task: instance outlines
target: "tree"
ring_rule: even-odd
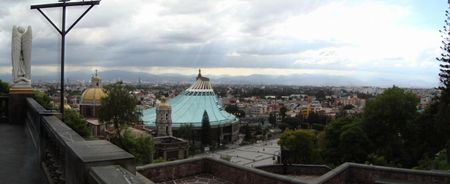
[[[190,141],[193,146],[194,141],[194,128],[192,124],[182,124],[178,130],[178,136],[184,139],[188,140],[189,143]]]
[[[120,138],[122,129],[128,124],[139,121],[141,116],[141,112],[136,109],[137,99],[131,94],[131,90],[119,82],[109,86],[105,86],[107,96],[101,99],[101,104],[98,115],[99,121],[104,122],[108,122],[113,123],[115,130],[116,130],[115,135]]]
[[[439,134],[442,139],[446,140],[447,157],[450,158],[450,134],[449,136],[448,132],[450,132],[450,121],[449,123],[450,115],[450,17],[449,12],[450,11],[446,10],[446,17],[445,24],[440,31],[442,35],[442,46],[440,47],[442,51],[441,56],[436,58],[440,63],[440,72],[439,74],[441,86],[439,86],[441,93],[438,99],[438,103],[433,105],[437,105],[437,109],[436,120],[439,127],[441,128]],[[448,163],[450,164],[450,159],[449,159]]]
[[[345,110],[349,110],[354,109],[354,106],[350,104],[345,105],[343,108]]]
[[[68,109],[64,109],[64,122],[71,128],[76,132],[83,137],[89,137],[91,134],[90,130],[85,119],[78,113],[73,110]]]
[[[439,88],[442,91],[440,100],[450,100],[450,47],[450,16],[448,10],[446,10],[446,16],[445,25],[444,25],[442,30],[440,30],[440,31],[442,35],[441,36],[443,39],[442,44],[444,44],[440,47],[442,51],[441,56],[436,58],[440,63],[441,61],[440,68],[440,72],[439,74],[441,85]]]
[[[434,159],[426,158],[420,161],[419,160],[419,164],[415,169],[435,170],[450,170],[450,165],[448,162],[449,158],[448,157],[447,150],[444,149],[434,155]]]
[[[211,137],[210,133],[211,133],[210,125],[208,113],[207,114],[206,109],[203,114],[202,122],[201,133],[201,140],[202,146],[206,146],[211,145]]]
[[[314,131],[310,130],[302,130],[304,129],[294,130],[286,129],[282,134],[278,143],[281,147],[282,151],[289,150],[289,158],[287,158],[288,162],[293,163],[299,163],[306,164],[317,163],[320,159],[318,150],[316,137]]]
[[[269,122],[272,126],[273,128],[276,124],[276,114],[272,112],[269,114]]]
[[[416,107],[418,103],[418,99],[413,93],[407,92],[395,86],[394,87],[387,89],[384,93],[369,101],[364,110],[362,124],[362,128],[375,148],[374,153],[384,157],[389,163],[402,165],[404,167],[408,167],[408,154],[405,150],[405,144],[408,139],[414,135],[414,129],[412,121],[417,117],[417,111]]]
[[[1,81],[0,79],[0,96],[4,96],[8,95],[9,91],[9,84]],[[2,115],[5,114],[7,111],[8,107],[6,103],[0,103],[0,122],[3,116],[7,117],[5,116],[7,115]]]
[[[41,105],[46,109],[48,110],[52,110],[53,109],[53,105],[51,103],[52,100],[51,99],[48,95],[42,92],[37,90],[33,90],[33,99]]]
[[[444,148],[447,141],[448,133],[449,132],[446,128],[444,123],[437,121],[438,106],[436,102],[435,102],[424,110],[414,121],[411,127],[414,128],[415,136],[410,138],[405,144],[407,148],[413,148],[408,150],[411,159],[416,161],[421,160],[427,160],[434,157],[434,155],[440,151]]]
[[[283,122],[286,116],[287,109],[284,105],[280,108],[279,112],[280,112],[281,119]]]
[[[286,127],[290,129],[295,129],[299,126],[300,122],[300,118],[294,117],[286,117],[283,122],[284,123],[288,126]]]
[[[9,89],[10,87],[8,83],[4,82],[1,80],[0,81],[0,96],[4,96],[8,94],[9,93]]]
[[[146,164],[151,163],[153,159],[154,147],[154,143],[152,137],[149,135],[144,134],[140,135],[133,135],[130,130],[126,129],[123,133],[123,137],[121,141],[117,142],[116,143],[117,139],[113,139],[113,143],[118,144],[120,144],[118,146],[135,156],[136,160],[138,164]]]
[[[353,162],[364,163],[367,159],[368,152],[370,147],[370,142],[365,132],[361,129],[360,124],[360,120],[352,117],[342,117],[331,122],[325,129],[324,140],[324,144],[321,150],[323,157],[327,162],[332,164],[337,165],[341,164],[345,162]]]
[[[319,90],[315,95],[316,99],[319,101],[324,101],[326,97],[326,95],[325,91],[321,90]]]

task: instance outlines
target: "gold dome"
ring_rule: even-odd
[[[107,96],[103,88],[99,87],[91,87],[93,88],[89,88],[84,91],[81,97],[81,104],[87,104],[100,105],[101,103],[101,98],[105,97]]]
[[[163,95],[160,100],[160,102],[157,107],[157,109],[162,110],[169,110],[170,108],[170,106],[167,102],[165,97]]]

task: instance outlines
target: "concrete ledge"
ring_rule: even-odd
[[[425,184],[446,184],[450,183],[450,172],[445,172],[427,171],[408,169],[389,167],[368,165],[352,163],[345,163],[325,174],[318,178],[319,179],[315,183],[319,184],[340,183],[353,182],[365,184],[371,184],[378,180],[393,180],[405,182],[413,182]]]
[[[97,140],[93,141],[69,142],[65,154],[65,158],[66,162],[65,167],[65,171],[72,174],[66,176],[66,181],[69,183],[85,183],[88,176],[88,170],[93,167],[102,166],[115,165],[119,165],[130,172],[130,173],[135,174],[135,163],[134,156],[116,146],[109,142],[104,140]]]
[[[60,113],[53,110],[48,110],[46,109],[33,99],[34,98],[29,97],[26,99],[28,104],[29,108],[32,108],[29,110],[32,110],[36,112],[40,115],[59,115]]]
[[[409,174],[420,175],[434,176],[445,177],[450,177],[450,172],[431,171],[423,170],[406,169],[402,168],[389,167],[383,166],[369,165],[354,163],[345,163],[348,164],[350,167],[355,168],[366,169],[375,170],[379,170],[391,172],[404,172]]]
[[[92,167],[89,171],[88,184],[139,184],[143,183],[134,175],[125,169],[117,165],[109,165],[111,166]]]
[[[291,165],[287,165],[286,168],[286,174],[293,175],[311,175],[320,176],[332,170],[331,169],[331,168],[325,165],[315,165],[297,164],[293,164]],[[263,170],[269,172],[283,175],[284,173],[284,165],[280,164],[277,164],[273,165],[264,165],[256,167],[255,168]]]
[[[142,166],[137,167],[137,171],[144,176],[154,182],[170,181],[171,180],[197,175],[205,172],[205,162],[203,158],[194,158],[190,159],[186,159],[167,162],[155,164],[149,164]]]
[[[38,149],[39,161],[41,163],[50,165],[55,170],[52,170],[52,179],[59,182],[61,180],[68,184],[88,183],[89,173],[93,167],[99,167],[106,166],[115,167],[111,165],[120,165],[119,173],[131,173],[131,178],[135,178],[134,174],[136,170],[134,156],[109,142],[104,140],[91,141],[87,141],[76,132],[54,115],[59,114],[52,111],[48,111],[39,104],[33,98],[27,98],[26,121],[27,127],[33,139],[33,142]],[[117,183],[116,180],[108,180],[107,174],[115,175],[114,170],[108,173],[106,169],[99,168],[98,172],[94,172],[95,184],[100,183]]]
[[[58,142],[59,143],[66,147],[68,142],[73,142],[86,141],[81,136],[68,126],[60,120],[54,116],[44,116],[43,119],[43,125],[47,130],[50,135],[48,136],[53,136]]]
[[[199,158],[194,158],[156,164],[150,164],[137,167],[137,171],[154,182],[160,182],[172,180],[205,173],[211,174],[220,178],[226,179],[233,183],[248,183],[263,184],[276,183],[283,184],[281,183],[294,184],[304,184],[306,183],[290,178],[284,177],[279,175],[256,169],[238,165],[225,161],[208,157],[201,157]]]
[[[229,180],[232,176],[231,182],[242,184],[248,183],[263,184],[277,183],[298,184],[305,184],[307,183],[295,179],[286,177],[261,170],[257,169],[234,164],[230,162],[213,158],[207,157],[203,158],[208,162],[208,166],[210,171],[213,175],[225,178]],[[224,170],[223,166],[229,167],[234,169],[227,171],[236,171],[232,173],[228,173]]]
[[[151,169],[155,168],[171,166],[175,166],[183,164],[188,163],[199,161],[201,161],[206,157],[199,157],[195,158],[191,158],[178,160],[167,162],[163,162],[161,163],[149,164],[135,167],[138,172],[143,171],[147,169]]]
[[[155,184],[155,183],[144,176],[138,172],[137,171],[136,176],[137,178],[140,183],[145,184]]]
[[[345,163],[343,164],[323,175],[318,178],[316,183],[318,184],[327,183],[333,180],[345,180],[341,182],[345,182],[348,178],[349,171],[347,170],[350,168],[350,164],[349,163]],[[341,174],[340,178],[337,177]]]

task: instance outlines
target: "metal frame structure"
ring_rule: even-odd
[[[68,2],[71,0],[60,0],[60,3],[55,3],[35,5],[31,5],[31,9],[37,9],[54,28],[60,33],[61,37],[61,65],[60,96],[61,94],[60,101],[60,111],[64,119],[64,74],[65,52],[65,38],[68,32],[70,32],[75,25],[96,5],[99,5],[100,0],[85,1],[77,2]],[[75,22],[66,30],[66,8],[73,6],[89,6],[81,16],[77,18]],[[59,8],[60,6],[62,9],[62,23],[60,30],[55,24],[42,10],[48,8]]]

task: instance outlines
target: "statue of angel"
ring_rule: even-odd
[[[32,38],[32,31],[31,26],[28,26],[26,30],[20,26],[13,26],[12,35],[12,40],[11,44],[12,50],[11,52],[12,56],[12,77],[14,86],[27,86],[25,87],[31,86],[31,60]]]

